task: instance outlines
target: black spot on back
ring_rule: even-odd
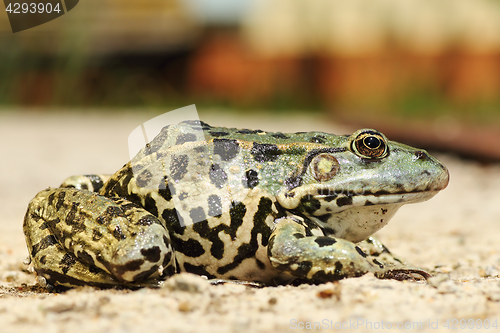
[[[198,222],[206,220],[206,217],[204,211],[202,207],[197,207],[190,210],[190,218],[191,218],[193,223],[198,223]]]
[[[149,155],[158,151],[163,145],[166,139],[168,138],[169,134],[169,129],[170,125],[166,125],[168,126],[163,127],[159,134],[147,145],[144,151],[145,155]]]
[[[208,221],[204,220],[194,225],[192,230],[196,232],[203,238],[209,240],[212,244],[210,250],[212,256],[217,259],[223,259],[224,249],[225,245],[219,237],[219,232],[225,228],[225,226],[221,225],[211,229],[208,225]]]
[[[265,132],[259,129],[255,130],[245,129],[240,129],[242,130],[238,130],[237,133],[244,134],[254,134],[263,133]]]
[[[240,202],[232,202],[232,204],[229,212],[230,214],[230,228],[225,232],[228,233],[233,239],[236,237],[236,233],[238,229],[243,223],[243,219],[245,215],[247,210],[245,204],[244,204]]]
[[[253,188],[259,184],[258,172],[252,169],[245,171],[245,175],[242,182],[243,186],[247,188]]]
[[[157,216],[158,216],[158,210],[156,202],[151,196],[149,193],[144,199],[144,209],[151,213],[152,215]]]
[[[173,231],[177,234],[183,235],[185,229],[182,225],[184,221],[182,220],[182,216],[180,216],[175,208],[171,208],[173,209],[164,209],[164,210],[161,215],[167,226],[167,229]]]
[[[321,136],[315,136],[311,137],[309,141],[313,143],[318,143],[323,144],[325,141],[326,140],[325,137]]]
[[[286,135],[280,132],[278,132],[273,134],[270,136],[280,139],[288,139],[290,138]]]
[[[273,144],[263,144],[255,142],[254,142],[251,150],[251,154],[253,155],[255,160],[259,162],[269,162],[274,161],[278,158],[281,153],[281,152],[277,145]]]
[[[210,169],[209,174],[209,176],[211,183],[215,185],[219,189],[223,187],[226,182],[228,178],[227,175],[223,169],[217,164],[213,164]]]
[[[188,167],[189,159],[187,155],[180,155],[176,156],[174,155],[171,160],[170,167],[170,174],[171,178],[175,181],[181,180],[187,173],[188,171]]]
[[[220,131],[221,132],[214,131],[210,131],[209,134],[215,137],[220,137],[229,135],[229,133],[228,132],[224,132]]]
[[[200,256],[204,254],[206,252],[205,251],[199,241],[198,241],[194,239],[189,239],[185,241],[182,240],[176,237],[172,240],[175,245],[175,249],[180,252],[189,257],[195,258]]]
[[[179,135],[176,140],[176,145],[179,145],[184,143],[189,142],[197,141],[197,136],[193,133],[185,133]]]
[[[149,182],[150,182],[153,176],[150,171],[146,169],[147,170],[142,171],[136,178],[136,185],[142,188],[146,187]]]
[[[208,197],[208,215],[212,217],[220,217],[222,214],[222,205],[221,200],[219,196],[213,194]]]
[[[209,228],[207,221],[203,221],[193,226],[193,231],[197,232],[202,237],[208,240],[212,243],[210,250],[212,256],[217,259],[222,259],[224,254],[225,246],[224,241],[223,243],[218,234],[222,231],[230,236],[233,241],[236,237],[237,229],[243,224],[243,218],[246,212],[246,206],[242,203],[233,202],[229,211],[230,219],[230,225],[221,224],[213,228]]]
[[[207,153],[207,148],[205,146],[202,146],[198,147],[194,147],[193,149],[196,153],[203,154]]]
[[[164,181],[160,183],[158,191],[159,195],[167,201],[170,201],[172,198],[172,193],[166,177],[165,175],[164,180]]]
[[[200,125],[209,129],[213,127],[212,126],[205,122],[200,120],[201,121],[193,121],[193,123],[199,123]]]
[[[237,141],[238,140],[228,139],[215,139],[213,140],[214,150],[214,154],[216,154],[220,155],[222,161],[228,161],[234,158],[239,153],[240,149],[239,145]]]

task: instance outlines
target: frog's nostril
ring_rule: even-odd
[[[417,151],[413,154],[415,155],[417,159],[422,160],[428,160],[429,158],[429,157],[425,152],[421,151]]]

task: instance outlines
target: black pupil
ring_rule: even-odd
[[[364,139],[364,143],[368,148],[375,149],[380,147],[381,143],[379,139],[373,136],[371,136]]]

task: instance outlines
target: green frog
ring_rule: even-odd
[[[70,177],[58,188],[49,188],[38,193],[29,204],[23,226],[31,264],[40,279],[49,285],[71,287],[82,285],[138,287],[156,285],[177,272],[189,272],[215,279],[257,282],[268,285],[287,283],[294,280],[318,283],[360,276],[369,272],[380,278],[408,279],[417,276],[427,278],[428,273],[399,259],[371,235],[384,226],[403,204],[426,201],[448,185],[448,170],[426,151],[388,140],[382,133],[372,129],[361,129],[350,135],[334,135],[321,132],[275,133],[256,130],[214,127],[200,121],[187,121],[167,126],[130,161],[112,176],[92,175]]]

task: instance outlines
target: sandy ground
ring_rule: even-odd
[[[377,235],[389,248],[415,265],[431,271],[435,276],[427,282],[403,282],[376,279],[370,275],[317,286],[251,288],[240,285],[211,286],[200,277],[186,274],[169,279],[161,289],[121,290],[96,290],[89,288],[74,289],[63,293],[50,293],[38,286],[34,275],[28,273],[23,263],[27,254],[21,226],[27,203],[40,190],[50,186],[56,186],[68,175],[86,173],[112,173],[128,160],[127,136],[135,127],[159,113],[136,112],[99,114],[30,112],[4,110],[0,115],[0,151],[2,155],[0,167],[0,332],[224,332],[278,332],[322,330],[364,331],[377,330],[445,331],[452,329],[490,328],[486,331],[497,330],[500,323],[500,249],[498,242],[500,231],[500,165],[483,166],[446,155],[437,156],[448,166],[451,176],[450,186],[428,202],[403,207],[395,218]],[[265,116],[220,114],[200,111],[201,118],[212,124],[280,131],[302,131],[317,130],[348,134],[352,129],[335,126],[316,114]]]

